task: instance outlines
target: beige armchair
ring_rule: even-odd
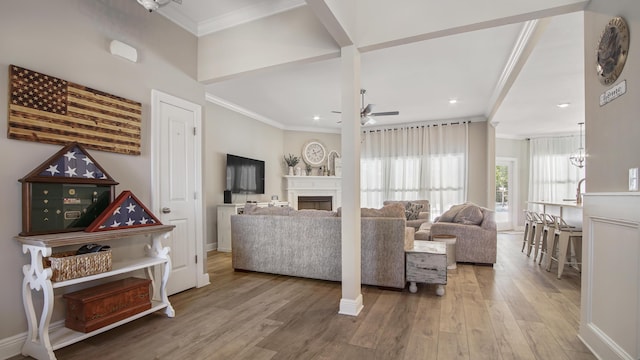
[[[405,201],[387,200],[383,202],[383,205],[387,205],[395,203],[401,203],[404,207],[407,220],[407,227],[413,227],[417,231],[423,223],[430,221],[430,205],[429,200],[411,200]],[[417,212],[412,212],[412,204],[417,204],[419,209]]]
[[[467,203],[459,205],[455,205],[441,216],[431,225],[430,232],[431,237],[441,235],[455,235],[457,239],[456,246],[456,261],[461,262],[492,264],[496,262],[497,248],[497,230],[494,211],[489,209],[483,208],[471,203]]]

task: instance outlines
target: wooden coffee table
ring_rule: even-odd
[[[411,293],[415,293],[418,289],[416,283],[437,284],[436,293],[439,296],[443,296],[445,292],[444,286],[447,282],[447,261],[446,244],[441,242],[425,241],[415,240],[413,249],[406,250],[406,280],[411,283],[409,289]]]

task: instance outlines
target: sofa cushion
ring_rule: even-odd
[[[293,210],[289,212],[290,216],[307,217],[333,217],[337,216],[337,213],[332,211],[323,210],[307,209],[303,209],[301,210]]]
[[[390,204],[386,205],[379,209],[369,208],[361,208],[361,217],[390,217],[394,218],[398,217],[403,218],[405,217],[405,211],[404,207],[400,204]]]
[[[466,204],[461,204],[457,205],[453,205],[450,209],[446,211],[439,217],[437,221],[440,222],[453,222],[455,217],[458,213],[465,205]]]
[[[479,206],[474,204],[470,203],[464,206],[455,216],[453,222],[468,225],[481,225],[483,218],[483,214]]]
[[[405,218],[405,209],[403,205],[398,203],[386,205],[379,209],[371,208],[361,208],[361,217],[388,217],[395,218],[399,217],[401,218]],[[341,216],[342,211],[341,207],[337,209],[337,216]]]
[[[291,214],[289,213],[295,209],[287,206],[282,207],[278,206],[263,207],[259,207],[256,205],[247,203],[244,208],[243,214],[248,215],[278,215],[287,216]]]

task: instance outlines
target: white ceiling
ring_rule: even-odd
[[[367,91],[365,102],[376,104],[375,112],[399,110],[399,116],[376,117],[377,126],[455,119],[490,119],[499,137],[520,138],[579,132],[577,123],[584,121],[583,13],[579,12],[557,16],[551,19],[510,88],[501,96],[503,72],[513,66],[510,59],[526,24],[520,23],[444,37],[362,53],[361,84]],[[307,64],[281,67],[276,70],[242,76],[205,86],[209,99],[285,129],[339,132],[339,115],[330,111],[340,109],[340,69],[339,58]],[[199,36],[304,5],[304,0],[183,0],[182,5],[172,4],[159,10],[163,15]],[[567,108],[556,107],[560,103],[571,103]],[[449,99],[457,99],[458,103],[450,104]],[[494,111],[496,102],[500,106]]]

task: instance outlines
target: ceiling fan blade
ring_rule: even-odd
[[[384,116],[395,115],[399,115],[399,111],[392,111],[388,112],[380,112],[368,114],[371,116]]]
[[[367,116],[371,114],[373,110],[374,104],[368,104],[361,112],[361,116]]]

